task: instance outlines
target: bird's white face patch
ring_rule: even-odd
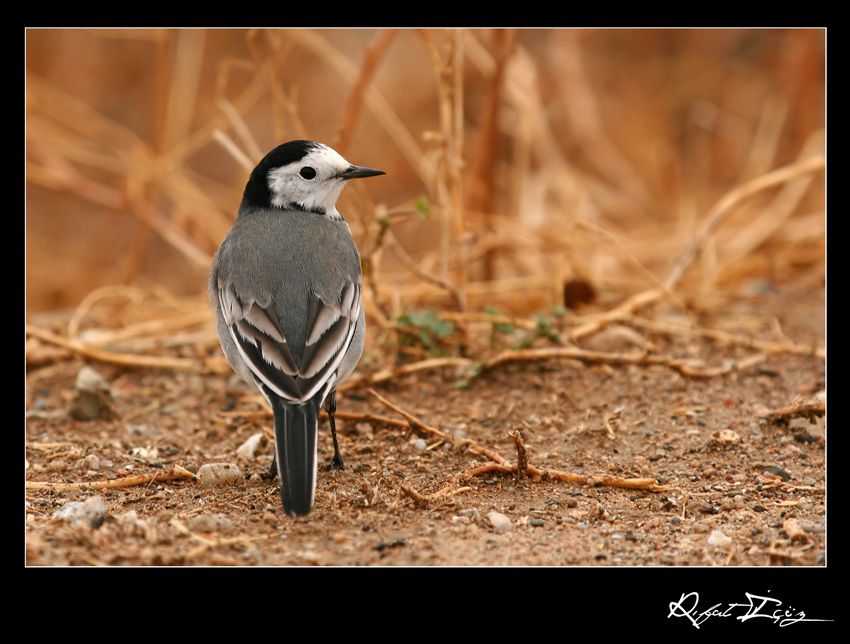
[[[296,162],[270,170],[267,175],[272,205],[285,208],[290,204],[296,204],[306,210],[315,211],[321,210],[328,216],[339,217],[335,207],[338,198],[345,184],[344,180],[336,177],[352,165],[338,153],[329,147],[318,143],[306,156]],[[311,172],[305,168],[313,169],[315,175]]]

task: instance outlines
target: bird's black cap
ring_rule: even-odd
[[[257,165],[252,172],[246,185],[243,197],[243,205],[248,205],[256,207],[271,207],[271,197],[267,176],[269,170],[290,164],[299,161],[320,145],[314,141],[306,140],[295,140],[281,144],[269,152]]]

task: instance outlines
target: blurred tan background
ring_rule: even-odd
[[[270,148],[292,138],[311,138],[333,145],[354,163],[385,169],[388,175],[344,191],[339,207],[371,264],[385,311],[398,314],[413,300],[451,302],[450,283],[471,309],[489,305],[525,312],[563,304],[563,284],[578,278],[600,292],[632,293],[668,272],[715,202],[731,189],[774,169],[824,152],[824,31],[815,30],[340,30],[28,30],[27,35],[27,310],[32,312],[73,307],[98,286],[127,284],[163,288],[179,296],[204,293],[209,259],[232,223],[250,167]],[[807,173],[744,201],[719,227],[689,278],[695,293],[764,280],[777,284],[802,272],[823,273],[824,205],[823,175]]]

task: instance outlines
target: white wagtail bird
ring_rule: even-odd
[[[335,387],[352,373],[363,352],[365,333],[360,256],[347,225],[336,208],[336,202],[347,180],[385,174],[380,170],[354,166],[331,148],[315,141],[297,140],[280,145],[267,154],[253,170],[246,185],[236,221],[214,257],[209,286],[210,301],[216,312],[219,338],[224,353],[236,373],[261,392],[273,410],[275,427],[275,463],[285,512],[293,516],[307,514],[312,508],[316,489],[318,416],[323,405],[328,413],[334,448],[333,467],[343,468],[335,427]]]

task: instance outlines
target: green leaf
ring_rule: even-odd
[[[506,323],[493,322],[492,325],[495,332],[507,335],[513,334],[515,330],[514,324]],[[494,307],[490,306],[486,306],[483,310],[485,314],[493,316],[501,316],[504,314]]]
[[[551,331],[553,320],[549,316],[543,315],[538,315],[535,317],[536,327],[536,332],[540,335],[546,335],[547,332]]]
[[[400,316],[396,319],[401,325],[413,327],[412,331],[405,334],[409,342],[417,342],[430,353],[439,356],[448,355],[441,341],[455,333],[455,327],[452,322],[441,319],[434,309],[426,309],[424,310],[414,310]]]
[[[560,339],[558,333],[553,328],[554,321],[551,317],[544,315],[538,315],[536,318],[536,326],[535,333],[540,337],[544,337],[557,343]]]
[[[423,221],[429,219],[430,215],[430,205],[426,196],[420,196],[415,198],[413,204],[415,210],[418,218]]]
[[[533,338],[527,337],[516,344],[513,348],[516,350],[521,350],[529,348],[533,346]]]

